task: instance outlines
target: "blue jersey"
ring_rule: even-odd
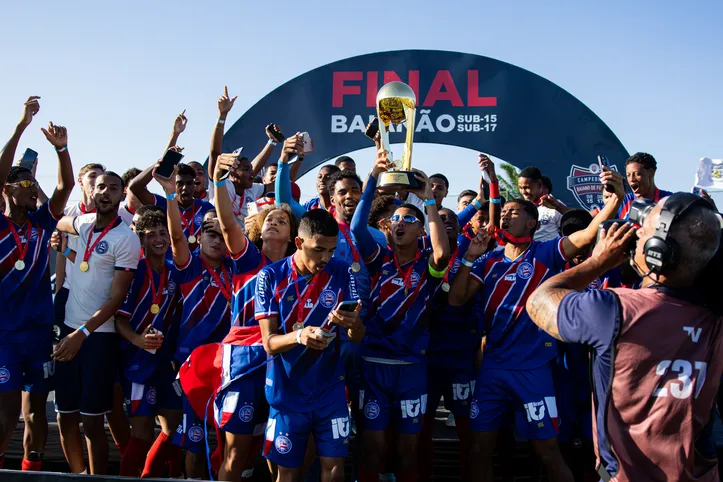
[[[362,349],[363,357],[399,360],[414,363],[425,361],[429,340],[428,322],[431,297],[442,280],[429,274],[430,252],[420,250],[417,259],[397,268],[392,250],[378,246],[375,254],[365,261],[372,276],[372,284],[371,297],[372,305],[366,325],[367,330]],[[405,278],[409,279],[405,287]]]
[[[49,253],[49,239],[59,220],[52,214],[48,201],[34,212],[29,213],[29,222],[22,226],[12,225],[21,241],[19,247],[10,227],[11,220],[0,212],[0,273],[1,281],[0,336],[5,343],[18,336],[23,336],[19,332],[40,325],[53,323],[53,307],[52,294],[48,269]],[[27,248],[24,258],[24,269],[19,270],[14,266],[20,258],[20,250]]]
[[[513,261],[504,255],[504,248],[499,248],[485,254],[476,261],[470,273],[472,279],[484,285],[477,297],[475,309],[477,313],[484,316],[484,326],[487,339],[483,361],[485,367],[521,370],[540,367],[556,356],[557,350],[554,339],[538,328],[531,320],[525,308],[527,299],[542,282],[565,269],[567,260],[562,249],[563,237],[541,243],[533,241],[525,252]]]
[[[636,198],[635,194],[631,192],[626,194],[623,200],[623,202],[618,212],[618,218],[626,220],[628,219],[630,208],[632,204]],[[656,188],[652,201],[656,203],[660,201],[663,198],[672,195],[672,192],[661,190]]]
[[[301,323],[305,326],[324,326],[326,330],[338,335],[338,325],[328,325],[328,315],[343,301],[358,300],[354,277],[348,264],[332,258],[322,272],[314,276],[298,277],[292,255],[266,267],[258,275],[255,300],[256,319],[278,318],[278,335],[293,332],[295,324]],[[280,411],[301,412],[310,411],[327,406],[344,397],[344,368],[340,358],[340,340],[338,336],[323,350],[311,350],[301,344],[275,357],[270,363],[267,372],[266,393],[269,404]]]
[[[194,250],[198,247],[198,242],[200,238],[203,219],[207,212],[215,208],[211,203],[198,199],[194,199],[192,206],[184,209],[180,204],[178,205],[181,216],[181,222],[184,234],[187,238],[192,235],[196,238],[196,243],[189,243],[189,249]],[[168,202],[165,197],[154,194],[155,205],[167,210]]]
[[[199,255],[193,254],[185,267],[177,267],[180,274],[179,279],[183,304],[175,360],[182,362],[190,355],[194,348],[204,344],[220,342],[230,329],[231,279],[233,267],[230,258],[225,258],[220,266],[214,270],[207,265]],[[228,289],[229,300],[223,293]]]
[[[153,284],[148,276],[148,267],[146,257],[140,260],[131,286],[124,302],[116,314],[128,317],[130,326],[137,333],[141,333],[150,325],[163,333],[164,337],[162,348],[154,354],[138,348],[127,340],[122,340],[121,345],[123,352],[123,373],[125,378],[136,383],[143,383],[153,375],[159,363],[169,362],[175,351],[175,339],[178,327],[173,324],[177,305],[180,298],[178,283],[179,274],[172,263],[166,260],[166,264],[163,279],[159,273],[151,269]],[[151,313],[151,308],[154,303],[154,296],[153,287],[160,296],[156,301],[160,311],[155,314]]]
[[[231,321],[232,328],[250,326],[258,326],[255,316],[255,297],[257,277],[262,268],[271,263],[267,256],[260,251],[253,243],[247,239],[246,249],[241,253],[231,256],[233,268],[232,280],[233,290]]]

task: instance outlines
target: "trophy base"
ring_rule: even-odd
[[[391,187],[412,189],[416,189],[422,187],[420,183],[416,177],[416,173],[412,171],[390,171],[381,173],[380,172],[378,186],[381,187]]]

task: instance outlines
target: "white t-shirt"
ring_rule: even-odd
[[[560,237],[559,231],[562,214],[554,209],[542,205],[538,207],[538,218],[540,225],[534,236],[534,240],[540,242],[545,242]]]
[[[251,188],[245,189],[243,192],[243,196],[237,194],[235,187],[230,178],[226,178],[226,189],[232,204],[232,209],[238,223],[242,226],[244,226],[244,221],[248,214],[248,203],[256,201],[259,198],[263,196],[264,190],[264,184],[260,184],[254,183]]]
[[[132,224],[134,214],[128,209],[129,205],[128,201],[124,199],[119,206],[118,214],[124,223],[129,226]]]
[[[83,215],[83,211],[81,209],[81,203],[79,202],[72,205],[65,207],[64,211],[64,215],[69,216],[79,216]],[[70,289],[71,281],[72,263],[66,259],[65,264],[65,275],[63,283],[63,288]],[[71,243],[73,239],[78,237],[74,235],[68,235],[68,245],[72,250]]]
[[[112,282],[116,270],[133,270],[137,269],[140,253],[140,241],[125,223],[120,222],[111,229],[95,247],[89,258],[89,271],[80,272],[80,265],[83,260],[89,234],[95,227],[96,214],[87,214],[76,218],[73,223],[78,234],[69,245],[77,254],[75,263],[70,263],[73,281],[65,311],[65,324],[75,330],[89,320],[95,313],[110,297]],[[95,331],[101,332],[115,332],[114,316],[112,316]],[[90,244],[93,245],[102,231],[99,230],[93,233]]]

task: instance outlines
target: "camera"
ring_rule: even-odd
[[[647,216],[652,210],[655,207],[656,203],[650,200],[644,199],[635,199],[630,208],[628,218],[629,222],[639,227],[642,227]]]

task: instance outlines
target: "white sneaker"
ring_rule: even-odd
[[[449,427],[456,427],[455,418],[454,420],[454,416],[450,411],[450,413],[445,423],[446,426]]]

